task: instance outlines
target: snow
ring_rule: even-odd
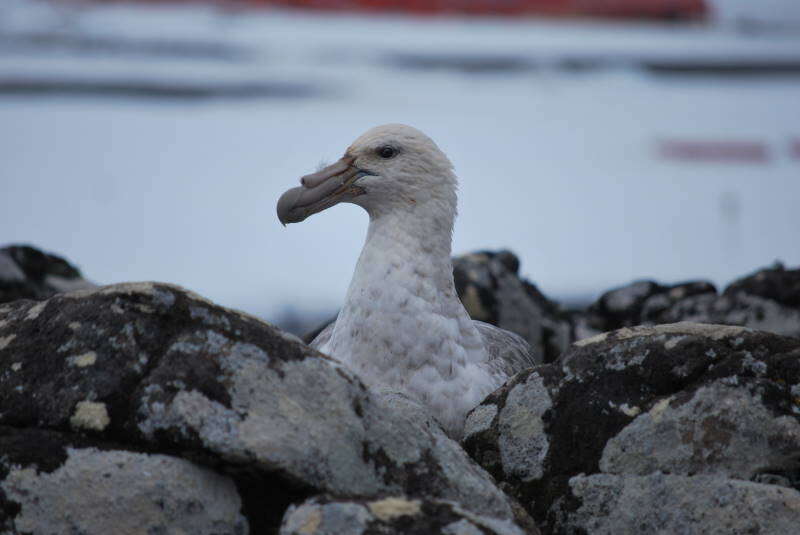
[[[798,202],[800,198],[800,161],[790,155],[789,143],[800,136],[800,76],[773,76],[738,78],[655,76],[633,67],[640,59],[799,58],[798,34],[740,35],[726,26],[668,26],[532,20],[390,18],[275,11],[227,13],[204,7],[83,6],[78,13],[23,0],[5,0],[0,12],[0,39],[39,32],[70,37],[126,40],[132,47],[107,55],[97,50],[0,45],[0,79],[139,81],[182,84],[269,82],[304,84],[321,91],[312,97],[192,100],[0,95],[0,243],[29,242],[71,258],[95,281],[159,280],[181,284],[226,305],[273,317],[284,306],[334,309],[341,304],[366,232],[367,216],[355,206],[338,206],[297,225],[281,228],[274,211],[278,196],[322,160],[335,161],[352,140],[371,126],[391,122],[409,123],[429,134],[454,162],[462,183],[454,251],[507,247],[520,255],[523,273],[553,297],[593,293],[643,276],[670,282],[702,276],[720,285],[777,259],[800,265]],[[657,145],[664,139],[733,140],[765,142],[770,152],[767,163],[680,162],[660,158]],[[230,61],[133,53],[136,44],[156,41],[217,43],[243,53]],[[392,60],[396,57],[522,59],[525,69],[467,74],[454,62],[437,69],[400,68]],[[559,61],[574,57],[600,59],[612,67],[581,72],[558,69]]]

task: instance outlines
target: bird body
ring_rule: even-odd
[[[361,205],[369,214],[371,224],[339,317],[312,342],[312,346],[344,362],[370,384],[377,384],[400,390],[425,405],[451,436],[460,438],[466,414],[513,374],[535,363],[526,342],[514,334],[471,319],[458,298],[454,285],[451,258],[452,229],[456,214],[457,181],[449,160],[427,136],[406,125],[388,125],[371,129],[352,144],[327,178],[325,170],[303,178],[303,187],[288,191],[278,204],[281,221],[307,217],[315,210],[314,202],[329,207],[329,196],[317,200],[312,190],[342,174],[340,170],[346,166],[356,179],[344,178],[339,186],[345,201]],[[297,213],[311,205],[310,213]]]

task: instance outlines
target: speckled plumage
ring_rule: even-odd
[[[452,230],[456,214],[457,180],[449,160],[428,137],[415,129],[402,125],[385,125],[368,131],[353,143],[346,153],[355,158],[355,165],[375,173],[356,182],[366,193],[351,200],[365,208],[371,217],[368,233],[343,306],[335,323],[327,328],[312,342],[312,346],[341,360],[358,372],[367,383],[379,383],[402,391],[423,403],[452,437],[460,438],[466,413],[514,374],[534,364],[529,345],[518,336],[484,323],[471,320],[457,296],[452,276],[451,251]],[[397,147],[398,155],[389,159],[382,159],[375,153],[384,146]]]

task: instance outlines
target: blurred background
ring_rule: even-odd
[[[610,287],[645,277],[668,283],[703,277],[719,285],[776,261],[800,265],[800,3],[795,0],[343,0],[156,1],[1,0],[0,5],[0,243],[30,243],[70,259],[95,283],[153,279],[180,284],[221,303],[302,331],[335,311],[342,301],[366,233],[367,215],[354,206],[342,205],[283,229],[274,214],[277,197],[323,161],[334,161],[362,130],[387,122],[409,123],[428,133],[451,158],[462,181],[453,253],[508,247],[522,259],[521,272],[550,297],[568,303],[586,303]]]

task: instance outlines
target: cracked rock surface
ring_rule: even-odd
[[[709,502],[717,489],[730,489],[731,503],[713,513],[721,517],[729,507],[757,515],[747,524],[770,526],[764,533],[795,533],[783,527],[800,521],[795,505],[800,473],[800,340],[734,326],[679,323],[621,329],[577,342],[557,362],[520,373],[487,399],[468,416],[464,444],[471,455],[529,510],[546,533],[637,533],[637,518],[649,526],[645,532],[707,533],[704,529],[714,523],[713,515],[695,524],[665,512],[670,504]],[[651,497],[650,504],[632,499],[637,493]],[[682,477],[661,479],[655,476],[664,473]],[[632,498],[619,501],[618,495],[627,493]],[[671,502],[662,502],[662,495],[669,495]]]

